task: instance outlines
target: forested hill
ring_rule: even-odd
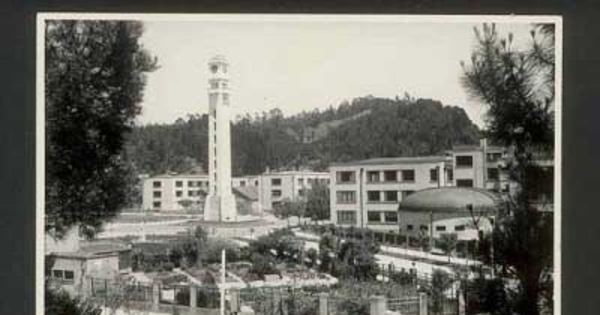
[[[345,102],[336,108],[331,107],[325,110],[316,110],[287,117],[279,109],[253,116],[238,117],[232,127],[232,154],[234,175],[263,173],[267,167],[273,170],[307,167],[318,169],[326,169],[330,162],[335,162],[380,157],[429,155],[442,153],[454,144],[476,144],[480,131],[471,121],[462,108],[443,105],[437,101],[426,99],[389,99],[370,97],[356,98],[351,102]],[[196,115],[177,120],[174,124],[158,125],[148,125],[135,128],[127,143],[127,158],[132,161],[138,173],[159,174],[167,171],[184,172],[206,165],[208,135],[206,115]]]

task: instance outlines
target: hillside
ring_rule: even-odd
[[[480,132],[461,108],[443,105],[437,101],[427,99],[409,100],[377,98],[369,96],[355,99],[351,102],[345,102],[336,108],[331,107],[325,110],[316,110],[287,117],[278,109],[240,118],[232,125],[232,154],[234,175],[262,173],[265,169],[285,169],[307,167],[326,169],[330,162],[380,157],[428,155],[442,153],[454,144],[476,144]],[[207,115],[196,115],[178,120],[173,124],[138,126],[129,137],[127,145],[127,157],[133,164],[138,173],[158,174],[166,171],[185,172],[205,165],[207,141]]]

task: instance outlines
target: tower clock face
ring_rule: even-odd
[[[210,68],[210,69],[212,73],[216,73],[218,69],[218,66],[216,65],[212,65]]]

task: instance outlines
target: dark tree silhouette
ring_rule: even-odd
[[[546,290],[552,286],[547,284],[552,281],[553,216],[551,212],[540,211],[539,200],[552,196],[553,169],[540,167],[539,159],[552,159],[554,144],[554,25],[538,25],[533,27],[531,49],[517,50],[512,47],[512,33],[505,39],[500,38],[494,25],[484,25],[481,29],[475,28],[477,45],[469,65],[463,64],[464,70],[463,83],[468,92],[487,106],[487,131],[492,140],[509,148],[515,160],[508,165],[511,177],[518,186],[497,216],[497,227],[493,233],[494,263],[503,277],[510,277],[519,281],[516,297],[513,301],[516,313],[524,315],[538,315],[540,311],[540,300]],[[546,305],[552,307],[551,301],[546,301]]]
[[[45,56],[46,148],[46,231],[60,238],[72,227],[78,226],[85,235],[90,236],[97,232],[105,221],[111,218],[127,203],[128,191],[132,184],[127,175],[130,167],[123,158],[122,151],[125,141],[124,137],[133,127],[133,120],[140,110],[139,105],[145,83],[145,73],[156,68],[156,61],[139,45],[138,40],[144,30],[140,22],[112,21],[61,21],[46,21]]]

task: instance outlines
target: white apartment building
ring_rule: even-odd
[[[317,182],[328,186],[330,178],[329,173],[325,172],[318,172],[302,170],[296,171],[267,172],[259,176],[259,187],[260,194],[259,199],[263,210],[271,211],[277,204],[286,200],[295,201],[305,198],[307,191]]]
[[[295,201],[305,197],[307,191],[316,183],[329,184],[329,173],[300,170],[297,171],[267,172],[263,174],[237,177],[232,178],[232,186],[234,194],[251,199],[256,195],[256,200],[251,201],[258,203],[252,206],[257,214],[265,210],[270,211],[277,204],[286,200]],[[142,209],[146,211],[173,211],[196,210],[200,212],[204,206],[204,201],[208,191],[209,179],[207,174],[165,174],[143,179],[143,188]]]
[[[188,209],[192,209],[200,211],[204,206],[204,201],[207,194],[209,182],[208,174],[165,174],[144,179],[143,185],[142,206],[142,210],[147,211],[180,211]]]
[[[330,199],[331,219],[334,224],[342,226],[352,226],[380,231],[398,231],[398,206],[401,200],[414,192],[422,189],[448,186],[452,184],[451,158],[447,156],[428,156],[426,157],[407,157],[379,158],[343,163],[334,164],[330,166]]]

